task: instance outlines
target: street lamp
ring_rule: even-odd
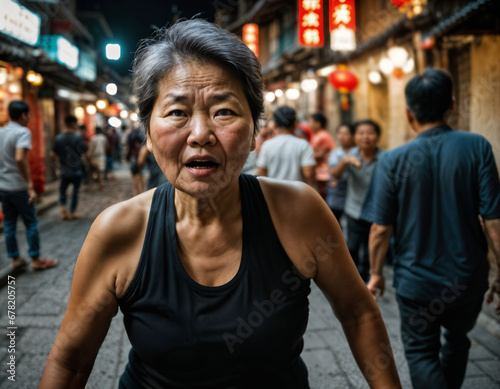
[[[90,115],[94,115],[97,111],[96,106],[95,106],[91,104],[88,104],[86,108],[86,112]]]
[[[290,88],[286,90],[285,94],[287,99],[293,100],[297,100],[300,96],[300,92],[298,89],[294,88]]]
[[[265,96],[266,101],[271,102],[273,102],[274,101],[276,97],[274,93],[271,91],[269,92],[267,92]]]
[[[106,47],[106,55],[107,59],[112,60],[117,60],[120,58],[121,54],[121,48],[119,44],[107,44]]]
[[[98,100],[96,103],[96,107],[100,110],[104,110],[107,106],[107,102],[104,100]]]
[[[117,91],[117,85],[113,83],[108,83],[106,86],[106,92],[110,95],[116,95]]]

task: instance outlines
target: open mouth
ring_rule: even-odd
[[[218,164],[212,161],[204,160],[193,160],[193,161],[186,163],[186,166],[190,168],[197,169],[210,169],[214,168],[218,166]]]

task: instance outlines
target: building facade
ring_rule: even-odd
[[[448,70],[454,78],[456,107],[449,120],[453,128],[483,134],[492,144],[497,161],[500,168],[500,113],[498,109],[500,97],[500,66],[497,60],[500,49],[500,3],[494,0],[456,1],[413,1],[420,9],[407,7],[404,13],[388,0],[338,1],[297,0],[293,1],[267,0],[249,0],[236,2],[227,1],[217,11],[216,23],[240,36],[244,24],[255,23],[259,30],[259,55],[268,92],[273,92],[274,98],[270,93],[267,107],[269,111],[282,104],[294,106],[302,119],[316,110],[323,111],[329,119],[328,130],[333,131],[342,122],[370,118],[380,123],[382,128],[381,146],[390,149],[408,142],[415,136],[406,121],[404,87],[412,76],[430,66]],[[320,48],[299,44],[299,29],[301,24],[308,24],[308,19],[299,19],[300,7],[315,7],[319,4],[322,8],[324,45]],[[347,8],[335,8],[347,3],[352,4],[355,23],[355,47],[350,50],[332,50],[329,22],[332,17],[337,21],[347,17]],[[357,87],[348,94],[342,93],[330,84],[327,76],[341,65],[347,65],[349,71],[357,77]],[[303,80],[314,80],[318,86],[313,90],[304,91],[301,86]],[[392,62],[393,69],[382,66],[381,60]],[[286,93],[290,89],[296,89],[299,93]]]

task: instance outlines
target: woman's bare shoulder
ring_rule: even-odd
[[[156,190],[151,190],[132,198],[118,203],[111,206],[106,209],[97,217],[92,226],[89,234],[101,236],[104,243],[108,244],[117,240],[125,244],[139,232],[143,226],[147,223],[153,195]]]
[[[294,218],[307,215],[317,207],[324,208],[324,201],[312,187],[304,183],[296,181],[288,181],[259,177],[259,182],[265,198],[271,212],[278,212],[283,217],[289,217]]]
[[[116,204],[103,211],[95,220],[86,238],[78,259],[74,276],[86,280],[92,279],[94,283],[101,279],[107,289],[112,290],[119,299],[123,295],[135,273],[139,260],[146,232],[150,208],[154,190],[151,190],[128,200]]]
[[[316,274],[316,265],[307,261],[315,256],[314,250],[318,244],[318,239],[323,239],[323,235],[335,230],[333,214],[319,194],[307,184],[269,179],[259,178],[260,183],[269,211],[275,229],[282,245],[295,267],[307,278],[314,278]]]

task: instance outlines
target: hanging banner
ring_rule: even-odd
[[[242,33],[243,41],[250,49],[255,55],[257,58],[259,55],[259,29],[257,24],[251,23],[249,24],[244,24]]]
[[[356,39],[355,32],[356,28],[355,15],[355,0],[330,0],[329,15],[329,20],[331,40],[331,49],[335,51],[352,51],[356,49]]]
[[[298,41],[300,45],[308,47],[322,47],[324,44],[324,35],[323,6],[323,0],[298,0]]]

